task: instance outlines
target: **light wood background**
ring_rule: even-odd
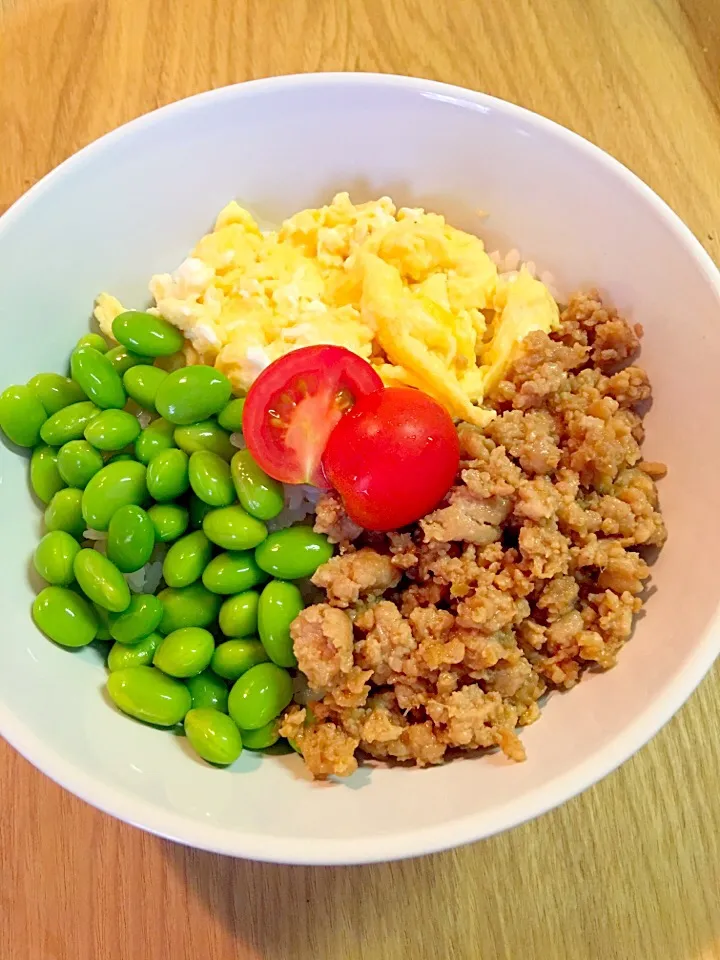
[[[720,672],[716,669],[685,708],[648,747],[605,782],[541,820],[479,845],[417,861],[365,868],[307,869],[256,865],[183,849],[116,822],[63,792],[0,744],[0,957],[4,960],[489,960],[692,960],[720,957]],[[311,70],[360,70],[408,73],[466,85],[525,105],[575,129],[624,161],[671,203],[718,261],[720,254],[720,4],[717,0],[309,0],[0,0],[0,212],[39,177],[82,145],[138,114],[194,92],[246,78]]]

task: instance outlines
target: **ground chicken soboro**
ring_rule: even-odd
[[[592,293],[575,295],[562,314],[561,329],[556,334],[533,333],[526,339],[512,369],[490,399],[499,416],[484,430],[460,424],[461,468],[456,482],[441,507],[407,530],[383,535],[364,532],[348,520],[338,500],[330,493],[318,505],[315,527],[339,545],[339,553],[319,569],[312,581],[325,592],[325,601],[307,608],[291,625],[295,652],[315,698],[306,706],[294,704],[285,713],[281,732],[296,744],[313,776],[349,775],[362,757],[435,765],[457,752],[499,747],[515,761],[525,757],[516,729],[538,719],[539,700],[546,691],[573,687],[587,668],[610,668],[630,634],[650,571],[643,553],[667,539],[654,481],[665,473],[663,464],[642,461],[642,409],[652,394],[646,373],[631,362],[638,352],[641,330],[632,327]]]

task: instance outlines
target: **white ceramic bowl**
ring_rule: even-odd
[[[1,611],[0,732],[37,767],[83,799],[132,824],[200,848],[269,861],[316,864],[367,862],[420,854],[479,839],[541,814],[606,775],[648,740],[684,702],[717,655],[720,582],[714,567],[714,547],[720,539],[720,513],[708,484],[718,474],[720,447],[715,388],[720,368],[720,281],[713,263],[685,226],[651,190],[620,164],[576,135],[527,111],[480,94],[421,80],[386,76],[325,74],[264,80],[210,92],[170,106],[128,124],[80,152],[31,189],[0,221],[0,307],[3,338],[0,384],[23,381],[40,370],[63,370],[71,345],[85,329],[95,293],[109,289],[131,306],[146,303],[149,275],[176,266],[229,199],[236,197],[270,223],[345,189],[361,200],[388,193],[400,204],[428,207],[501,248],[519,247],[524,256],[553,272],[561,289],[596,284],[647,330],[642,356],[654,382],[655,400],[648,422],[647,456],[671,465],[660,494],[671,537],[653,571],[654,593],[616,670],[589,678],[567,696],[552,696],[540,722],[523,732],[529,760],[516,765],[496,755],[425,769],[363,769],[345,784],[312,784],[297,757],[261,758],[248,752],[227,772],[193,760],[181,738],[127,720],[103,696],[104,668],[92,649],[70,654],[47,641],[30,622],[29,561],[40,530],[40,517],[28,494],[25,461],[0,447],[0,603]]]

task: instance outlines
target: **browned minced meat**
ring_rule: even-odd
[[[663,464],[642,459],[643,413],[652,392],[645,372],[633,364],[642,331],[629,325],[593,293],[575,295],[561,315],[561,329],[555,334],[532,333],[490,401],[499,416],[484,430],[460,424],[461,467],[455,484],[435,511],[407,530],[371,535],[351,522],[334,494],[324,496],[317,507],[316,528],[340,545],[338,554],[317,570],[312,582],[324,591],[326,601],[307,608],[291,625],[295,652],[310,687],[310,703],[290,706],[281,731],[293,740],[314,776],[350,775],[362,758],[435,765],[460,752],[497,747],[515,761],[525,757],[516,729],[540,717],[538,701],[547,690],[571,688],[588,668],[610,668],[630,635],[650,572],[645,550],[662,546],[666,538],[655,482],[667,472]]]

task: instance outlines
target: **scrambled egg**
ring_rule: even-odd
[[[325,208],[304,210],[285,221],[278,231],[263,233],[249,213],[233,201],[220,214],[215,225],[174,273],[155,275],[149,284],[156,312],[178,327],[187,337],[186,361],[214,365],[226,373],[238,391],[245,391],[264,366],[298,346],[326,343],[344,346],[372,363],[387,385],[408,385],[422,389],[443,404],[453,416],[484,426],[494,414],[481,406],[483,398],[503,376],[521,339],[533,330],[551,331],[559,324],[558,307],[547,288],[525,270],[501,276],[480,239],[448,225],[442,216],[411,208],[397,208],[388,197],[354,206],[347,193],[340,193]],[[124,308],[115,298],[103,293],[98,299],[95,314],[104,332],[110,335],[112,320]]]

